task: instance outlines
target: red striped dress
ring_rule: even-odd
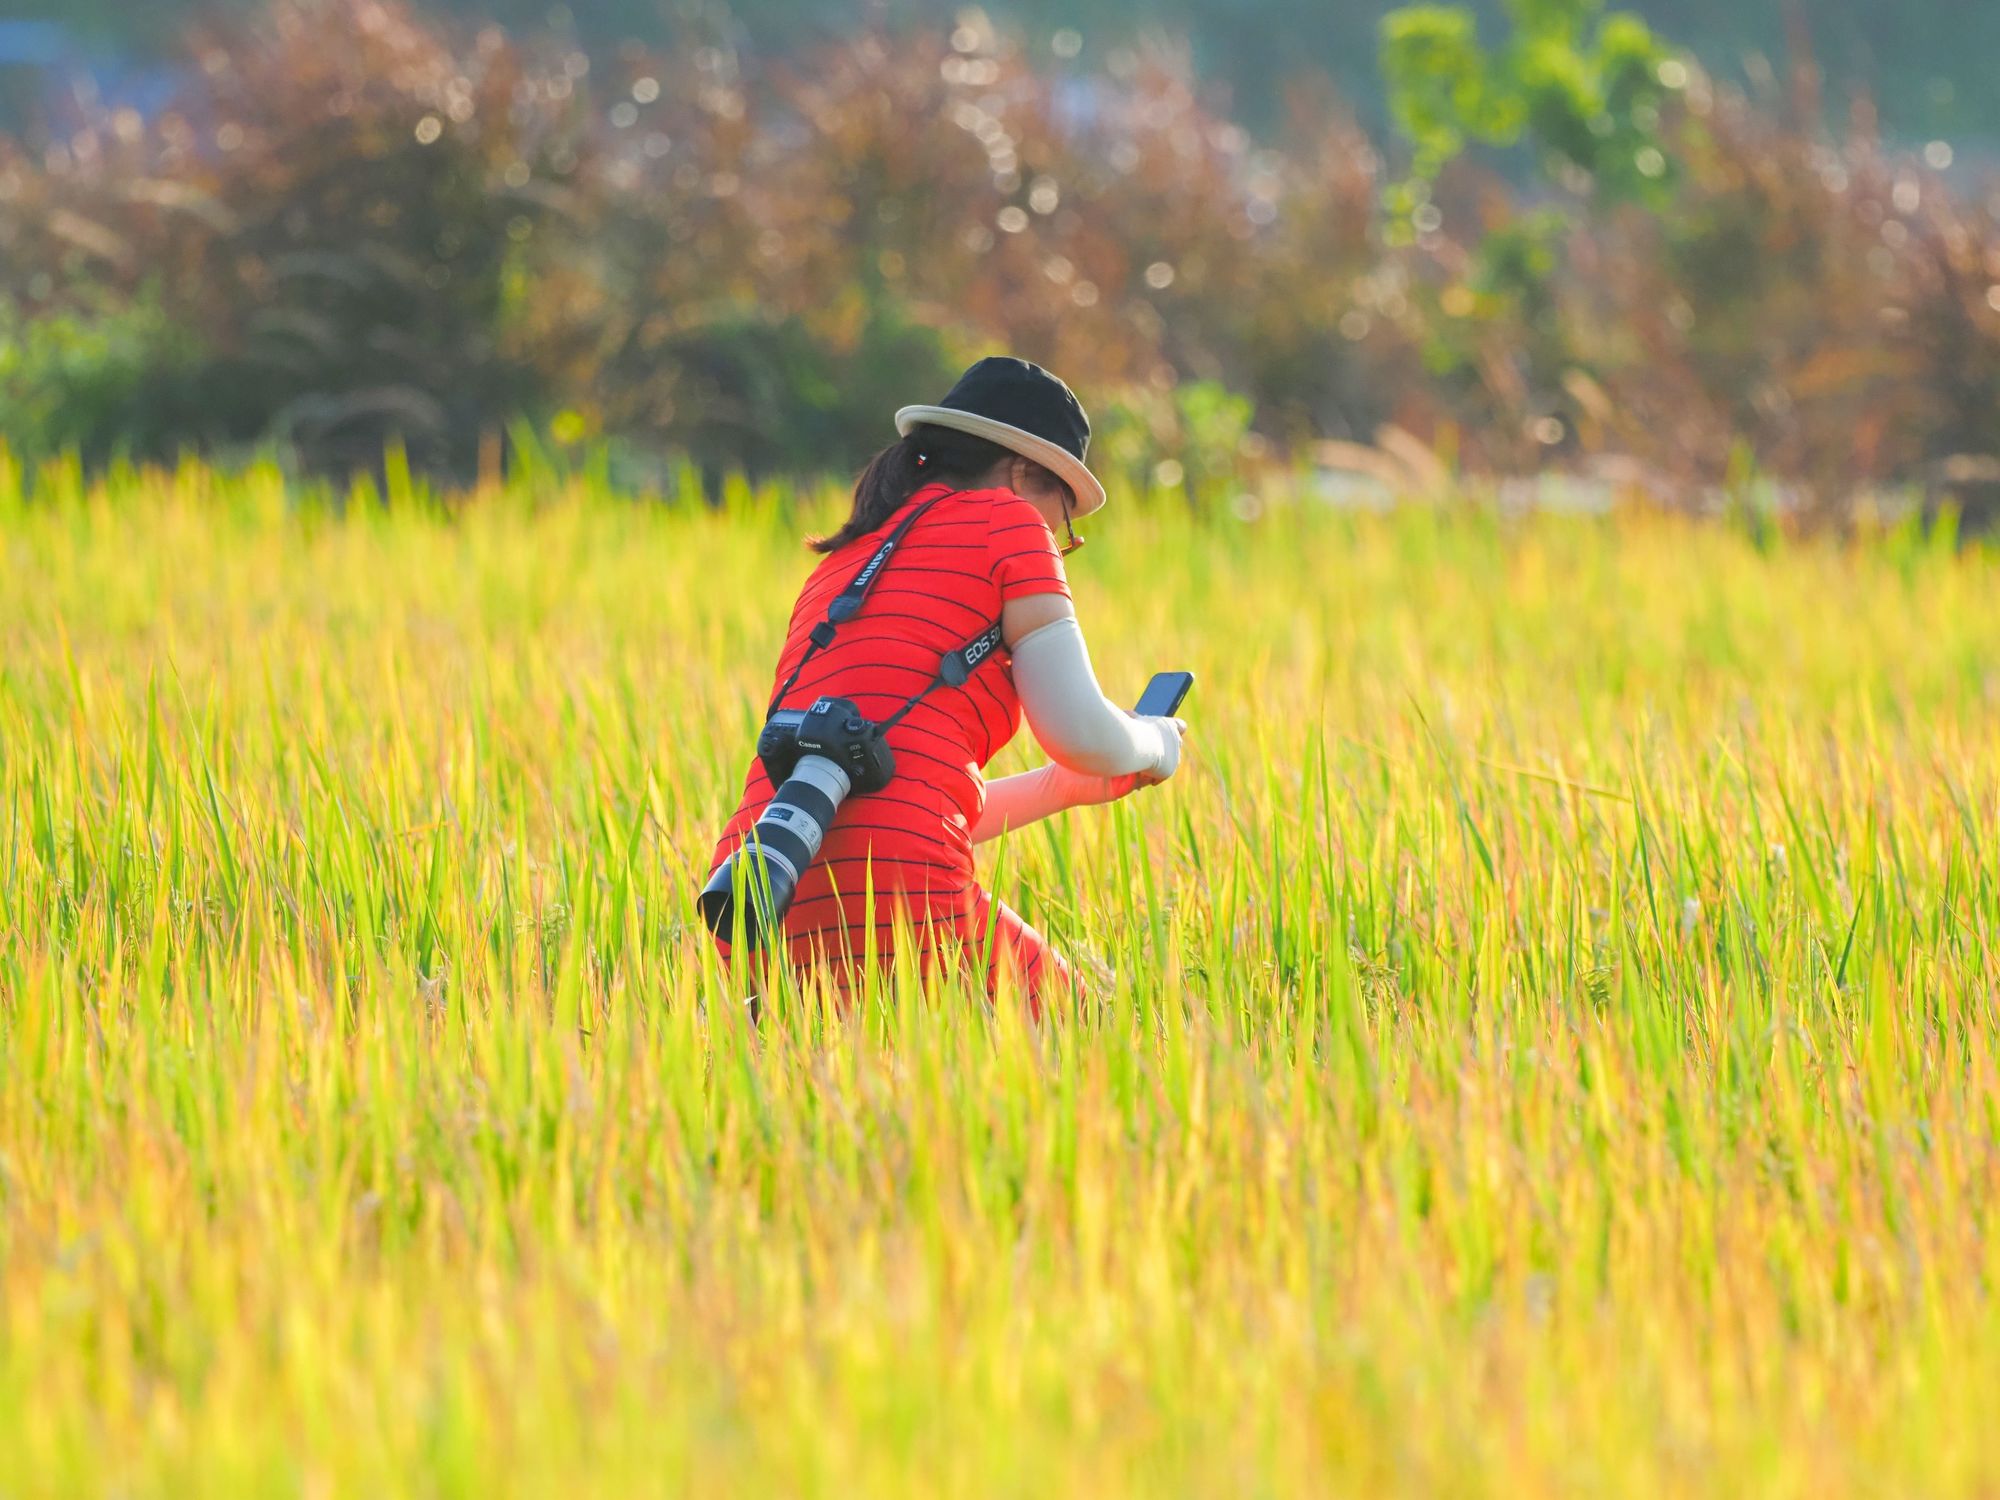
[[[1054,980],[1068,981],[1067,967],[1015,913],[990,899],[977,883],[969,831],[984,807],[983,768],[1016,734],[1022,718],[1008,654],[1001,649],[960,688],[939,687],[888,733],[897,775],[879,794],[849,796],[834,819],[819,857],[803,874],[783,928],[794,964],[828,961],[839,971],[892,952],[899,915],[928,954],[947,936],[973,953],[990,953],[989,984],[1010,967],[1037,993]],[[911,507],[943,494],[902,539],[857,616],[841,624],[833,644],[814,655],[779,707],[802,708],[824,694],[849,698],[872,720],[886,719],[936,676],[941,655],[963,645],[996,619],[1009,599],[1070,591],[1052,533],[1033,505],[1007,489],[950,492],[937,484],[919,491],[883,525],[824,558],[799,594],[773,679],[774,692],[803,658],[811,631],[891,528]],[[711,869],[733,851],[768,803],[774,788],[754,756],[746,773],[743,796],[717,847]]]

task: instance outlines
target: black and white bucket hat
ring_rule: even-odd
[[[1044,466],[1066,482],[1076,499],[1075,518],[1087,516],[1102,508],[1107,498],[1103,485],[1084,463],[1091,427],[1082,406],[1064,382],[1038,365],[1014,357],[996,356],[979,360],[964,373],[938,406],[908,406],[895,413],[897,433],[906,436],[918,425],[936,425],[981,437]]]

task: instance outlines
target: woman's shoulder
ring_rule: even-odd
[[[910,503],[926,503],[923,529],[934,539],[943,534],[951,534],[954,541],[983,541],[992,517],[1009,501],[1018,501],[1018,497],[1006,489],[945,489],[937,486],[928,492],[920,491],[913,495]]]
[[[968,506],[989,507],[998,505],[1027,504],[1025,500],[1013,490],[1004,486],[971,488],[954,491],[950,498],[954,502]]]
[[[1004,486],[914,494],[911,501],[929,504],[921,523],[910,535],[910,545],[920,548],[976,549],[982,553],[1048,549],[1052,542],[1048,525],[1031,502]]]
[[[1046,524],[1033,504],[1011,489],[1003,486],[956,491],[941,503],[940,510],[949,507],[952,518],[974,522],[990,531],[1001,531],[1025,525],[1046,529]]]

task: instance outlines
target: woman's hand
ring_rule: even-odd
[[[1143,717],[1135,714],[1130,716],[1152,725],[1158,730],[1162,744],[1162,757],[1152,768],[1135,773],[1138,786],[1153,786],[1170,779],[1178,770],[1183,746],[1190,730],[1185,720],[1175,717]]]
[[[1158,728],[1164,748],[1163,759],[1155,767],[1118,776],[1096,776],[1072,770],[1052,762],[1047,771],[1071,807],[1102,805],[1121,799],[1140,789],[1157,785],[1171,778],[1178,771],[1183,745],[1189,732],[1186,722],[1178,718],[1156,718],[1147,720]]]

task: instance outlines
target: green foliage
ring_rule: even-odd
[[[674,415],[668,432],[674,445],[702,457],[712,466],[728,460],[758,479],[774,473],[805,475],[852,472],[895,435],[889,417],[898,407],[947,388],[965,362],[938,329],[915,322],[895,299],[872,298],[858,329],[848,339],[832,340],[802,315],[773,316],[753,307],[728,308],[653,352],[648,379],[667,385]],[[599,382],[607,401],[618,401],[615,375]]]
[[[25,319],[0,304],[0,411],[4,411],[6,438],[17,454],[30,462],[72,450],[94,463],[118,454],[155,454],[215,432],[215,423],[201,393],[204,353],[192,336],[168,317],[156,295],[144,295],[133,302]]]
[[[1252,401],[1216,381],[1184,381],[1169,391],[1126,390],[1097,412],[1090,454],[1094,471],[1143,492],[1150,488],[1181,492],[1198,507],[1223,498],[1223,491],[1240,488],[1245,458],[1257,447],[1251,432],[1255,410]]]
[[[1392,12],[1382,23],[1381,59],[1394,119],[1413,145],[1413,168],[1419,180],[1429,181],[1473,139],[1511,144],[1520,129],[1520,99],[1496,88],[1493,64],[1479,41],[1477,16],[1464,6],[1419,5]]]
[[[1534,147],[1545,166],[1565,181],[1580,175],[1591,191],[1609,201],[1660,201],[1669,184],[1670,156],[1660,111],[1671,91],[1662,71],[1673,55],[1640,18],[1624,12],[1601,16],[1602,0],[1506,0],[1511,25],[1504,45],[1490,49],[1481,41],[1476,13],[1467,5],[1420,5],[1392,11],[1382,22],[1380,55],[1392,116],[1412,144],[1412,179],[1398,200],[1406,205],[1424,202],[1436,177],[1470,142],[1505,148],[1524,141]]]

